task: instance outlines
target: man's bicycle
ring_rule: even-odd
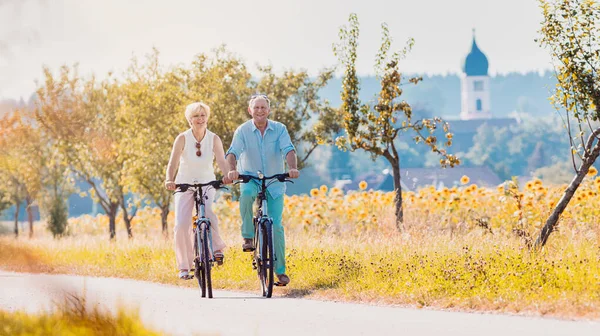
[[[211,187],[217,190],[225,188],[222,181],[216,180],[207,183],[191,184],[176,184],[177,190],[174,192],[185,192],[192,189],[194,193],[194,197],[196,212],[195,219],[193,223],[194,245],[194,274],[198,280],[198,283],[202,293],[202,297],[206,297],[207,293],[209,298],[213,298],[212,287],[211,271],[214,261],[211,234],[211,226],[210,219],[205,216],[205,203],[207,192]],[[222,259],[221,261],[217,263],[222,263]]]
[[[272,176],[266,177],[259,171],[257,176],[239,174],[240,181],[235,183],[247,183],[254,179],[260,183],[259,192],[257,196],[257,200],[258,208],[254,217],[253,221],[255,228],[255,233],[253,241],[254,254],[252,264],[253,268],[257,270],[258,276],[261,284],[263,297],[271,298],[273,290],[273,285],[282,286],[286,284],[274,283],[274,266],[277,256],[274,250],[273,237],[273,219],[268,215],[267,198],[267,187],[276,182],[288,182],[295,183],[287,179],[290,174],[276,174]]]

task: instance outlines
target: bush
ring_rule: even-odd
[[[48,230],[52,233],[54,237],[58,237],[62,236],[65,232],[67,227],[68,219],[68,210],[65,201],[60,197],[53,197],[50,202],[48,212]]]

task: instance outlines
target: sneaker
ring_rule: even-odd
[[[186,270],[181,270],[179,273],[179,278],[183,280],[187,280],[191,279],[190,273]]]
[[[290,278],[285,274],[278,274],[276,275],[278,280],[278,285],[284,286],[290,283]]]
[[[224,261],[224,255],[222,251],[215,251],[213,255],[214,257],[215,263],[216,261],[218,265],[223,265]]]
[[[254,239],[248,238],[244,238],[244,242],[243,243],[242,248],[244,252],[250,252],[254,251],[253,240]]]

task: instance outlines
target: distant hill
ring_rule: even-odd
[[[491,91],[491,108],[494,118],[506,118],[513,112],[517,112],[537,116],[548,116],[555,112],[547,100],[557,82],[550,72],[540,74],[532,72],[524,74],[514,73],[490,77]],[[416,85],[407,85],[403,87],[404,91],[402,98],[411,104],[414,110],[425,110],[428,114],[451,119],[459,118],[460,108],[460,77],[456,75],[435,75],[433,76],[423,76],[423,81]],[[379,83],[376,77],[360,77],[360,97],[362,101],[374,100],[380,88]],[[333,78],[321,92],[321,97],[330,101],[333,107],[340,105],[341,78]],[[410,74],[406,79],[415,76]]]

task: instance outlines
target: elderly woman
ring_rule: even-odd
[[[165,185],[166,189],[172,191],[176,189],[176,183],[205,183],[215,179],[213,160],[215,159],[222,173],[227,176],[229,170],[225,160],[223,145],[219,136],[208,130],[207,125],[210,114],[210,108],[200,101],[186,106],[185,116],[191,128],[176,137],[172,150],[167,168]],[[174,234],[176,258],[179,269],[179,278],[187,280],[193,278],[189,271],[192,269],[194,256],[193,247],[192,220],[194,206],[193,191],[175,194],[175,221]],[[215,194],[215,190],[211,188],[207,193],[208,198],[206,202],[206,215],[211,221],[214,257],[217,262],[221,263],[224,259],[223,250],[226,246],[219,234],[218,219],[212,208]],[[225,178],[224,183],[231,183]]]

